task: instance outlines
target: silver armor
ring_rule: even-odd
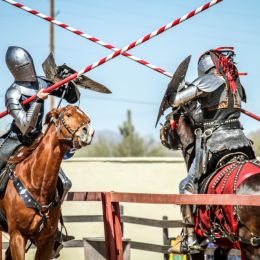
[[[32,57],[31,56],[26,50],[20,47],[12,46],[10,46],[7,51],[6,56],[6,63],[10,71],[14,77],[15,81],[22,82],[35,82],[36,80],[36,74]]]
[[[195,185],[194,181],[196,177],[195,175],[196,175],[195,163],[195,159],[193,159],[193,161],[189,169],[187,177],[186,177],[180,182],[179,187],[179,193],[182,194],[193,194],[197,192],[197,187],[195,187]]]
[[[211,135],[205,142],[205,145],[210,152],[212,153],[216,153],[219,151],[237,149],[244,147],[249,147],[253,144],[252,143],[245,135],[242,129],[218,129],[214,130]],[[207,158],[204,159],[207,160]],[[225,140],[224,142],[222,141]]]
[[[198,65],[198,75],[200,76],[205,75],[208,71],[214,67],[215,67],[215,65],[210,55],[209,54],[207,55],[203,55],[199,58]]]
[[[21,99],[22,95],[30,96],[37,93],[36,90],[26,88],[25,86],[19,85],[15,82],[7,91],[5,97],[5,102],[8,113],[14,118],[15,125],[17,126],[23,135],[25,135],[32,131],[36,126],[41,108],[42,107],[42,103],[32,102],[30,103],[30,107],[26,112],[21,104]]]
[[[26,108],[21,104],[23,100],[33,95],[37,94],[38,91],[43,88],[45,88],[49,85],[45,81],[40,78],[37,78],[37,82],[27,82],[29,83],[21,82],[14,82],[8,89],[5,96],[5,104],[9,114],[14,118],[14,124],[18,127],[22,134],[22,135],[26,135],[32,131],[36,126],[42,123],[41,118],[42,120],[43,114],[43,104],[38,102],[32,102],[28,104]]]
[[[216,75],[210,74],[206,74],[196,79],[191,83],[186,85],[184,89],[176,94],[172,103],[170,104],[174,107],[178,107],[201,96],[214,91],[225,83],[225,80],[221,77]]]
[[[251,147],[251,141],[247,139],[242,130],[242,127],[239,122],[241,101],[246,101],[246,97],[245,92],[240,82],[236,67],[233,61],[234,52],[230,53],[230,50],[224,51],[228,53],[222,53],[223,48],[218,48],[213,50],[205,52],[200,58],[198,62],[198,78],[194,80],[191,84],[185,84],[184,88],[180,89],[169,98],[169,104],[174,107],[173,112],[178,107],[186,104],[186,107],[183,106],[184,111],[188,111],[196,138],[194,145],[195,151],[195,156],[191,165],[188,171],[188,176],[182,180],[179,186],[179,192],[182,194],[194,194],[198,192],[198,181],[202,174],[209,173],[215,170],[220,159],[227,154],[238,152],[245,152],[249,158],[255,157]],[[184,237],[181,244],[189,248],[198,247],[198,242],[193,228],[184,228]],[[182,205],[182,212],[184,223],[194,224],[194,205]],[[197,116],[195,109],[201,111],[200,116]]]

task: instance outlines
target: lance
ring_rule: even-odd
[[[224,1],[222,0],[214,0],[194,10],[179,18],[156,30],[135,41],[121,49],[113,53],[86,67],[64,79],[60,81],[45,89],[44,92],[48,93],[54,90],[71,81],[85,73],[105,63],[110,60],[131,49],[141,44],[162,33],[176,26],[184,21],[189,19],[204,10],[205,10],[219,2]],[[27,104],[33,101],[36,97],[36,95],[34,95],[29,98],[23,101],[23,104]],[[2,0],[4,1],[12,4],[16,7],[17,3],[20,8],[21,4],[15,2],[11,0]],[[9,113],[6,111],[0,113],[0,118],[1,118],[7,115]],[[32,10],[31,12],[33,13],[36,11]],[[27,7],[25,7],[26,11]]]
[[[98,66],[115,57],[121,54],[145,66],[169,77],[172,77],[173,75],[165,70],[146,61],[130,54],[125,51],[131,49],[140,44],[165,31],[194,16],[199,13],[220,2],[224,0],[214,0],[192,11],[170,23],[149,34],[135,42],[132,43],[124,48],[119,49],[110,44],[108,44],[94,37],[89,35],[66,24],[56,20],[26,6],[20,3],[16,2],[12,0],[2,0],[8,3],[27,12],[39,17],[71,32],[98,44],[104,47],[112,50],[115,52],[110,59],[108,55],[106,61],[99,64]],[[259,121],[259,117],[248,111],[241,109],[241,112]],[[58,82],[46,90],[46,92],[50,92],[62,85],[56,85],[60,82]],[[25,99],[26,104],[34,100],[35,96],[32,100],[32,97],[28,99],[27,103]],[[0,113],[0,118],[6,115],[8,112]],[[89,70],[81,74],[76,76],[77,77],[85,73]],[[241,73],[241,75],[246,75],[246,73]],[[75,78],[68,80],[68,82],[74,79]],[[56,88],[51,89],[54,85]],[[102,60],[106,58],[102,58],[98,63]],[[76,73],[72,75],[70,76],[76,75]],[[91,68],[90,70],[96,67]]]
[[[120,49],[110,44],[104,42],[98,39],[70,26],[44,14],[30,8],[22,4],[12,0],[2,0],[29,13],[41,18],[54,24],[75,34],[87,39],[100,45],[115,52],[119,51]],[[153,70],[172,78],[173,75],[164,69],[154,65],[149,62],[148,62],[129,53],[125,52],[121,52],[120,54],[141,64]],[[199,13],[220,2],[224,0],[214,0],[188,13],[182,17],[174,21],[175,25],[174,26],[190,18]],[[162,28],[158,29],[162,31]]]
[[[246,115],[258,121],[260,121],[260,116],[255,115],[255,114],[244,109],[240,108],[240,111]]]

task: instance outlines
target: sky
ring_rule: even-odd
[[[248,75],[240,79],[246,90],[248,101],[242,107],[260,116],[260,90],[259,78],[260,72],[260,1],[256,0],[247,1],[241,0],[225,0],[211,8],[129,51],[134,55],[173,73],[183,59],[191,54],[192,58],[186,80],[190,82],[197,77],[197,61],[200,54],[209,49],[221,46],[235,46],[237,67],[242,73],[247,71]],[[113,93],[108,95],[86,90],[81,90],[81,97],[80,106],[91,118],[93,127],[98,131],[107,130],[118,131],[118,127],[126,118],[126,112],[129,108],[132,112],[133,121],[136,131],[143,136],[151,136],[159,142],[159,127],[154,127],[160,103],[170,79],[121,55],[86,74],[87,76],[107,86]],[[56,19],[108,43],[121,48],[198,7],[207,2],[200,0],[195,1],[187,0],[134,0],[130,1],[114,0],[107,1],[103,0],[55,0]],[[49,23],[22,10],[0,1],[0,109],[5,111],[4,96],[6,89],[13,83],[13,78],[5,63],[5,54],[8,46],[19,46],[28,50],[33,57],[36,70],[38,75],[43,75],[41,65],[49,53]],[[111,51],[61,28],[55,25],[55,57],[57,66],[66,63],[77,71],[110,54]],[[49,0],[22,0],[22,4],[45,14],[49,16]],[[260,128],[258,121],[242,115],[241,120],[247,134]],[[0,131],[8,130],[11,118],[8,116],[0,120]],[[46,101],[45,111],[49,111],[49,105]]]

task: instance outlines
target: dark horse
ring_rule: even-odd
[[[206,224],[214,224],[220,228],[215,231],[219,234],[219,230],[228,230],[227,224],[228,220],[233,219],[237,227],[235,233],[229,234],[226,232],[220,233],[220,237],[215,239],[215,242],[222,247],[232,248],[237,248],[241,250],[241,255],[242,259],[251,260],[260,259],[260,208],[252,206],[230,206],[226,207],[218,206],[213,206],[217,211],[212,210],[208,217]],[[250,195],[260,195],[260,163],[256,159],[245,163],[237,163],[237,168],[235,163],[230,162],[226,164],[215,171],[215,176],[222,171],[222,175],[214,182],[217,183],[222,181],[221,192],[218,190],[214,190],[214,193],[232,193]],[[194,146],[195,138],[193,126],[189,116],[189,112],[183,107],[181,107],[173,113],[173,117],[174,121],[172,122],[175,127],[172,131],[173,141],[171,148],[181,148],[187,167],[189,167],[194,157]],[[230,166],[237,170],[237,177],[242,170],[245,174],[240,184],[235,191],[228,192],[224,190],[224,187],[229,178],[231,178],[232,170],[224,172],[225,167],[230,167]],[[200,206],[197,208],[196,231],[201,239],[202,240],[206,240],[208,232],[199,232],[202,224],[200,219],[210,207]],[[223,224],[225,228],[214,222],[215,214],[220,213],[221,213]],[[213,183],[210,181],[214,180],[214,175],[213,174],[204,177],[200,183]],[[228,250],[221,250],[222,254],[215,256],[215,259],[227,259]],[[204,259],[202,253],[192,255],[191,259]],[[207,185],[203,193],[212,193]],[[254,175],[251,175],[250,170],[254,169]],[[227,235],[223,240],[222,234]],[[235,188],[234,184],[231,186]],[[227,237],[230,235],[229,240]]]
[[[90,120],[88,116],[76,106],[68,106],[64,108],[50,110],[46,117],[46,124],[47,128],[44,134],[38,137],[30,147],[23,147],[13,156],[9,159],[9,166],[11,170],[10,179],[7,185],[5,193],[2,196],[0,203],[1,210],[6,218],[10,237],[9,247],[6,253],[6,259],[21,260],[25,260],[25,247],[28,240],[30,240],[36,245],[37,249],[35,259],[40,260],[49,260],[51,257],[54,240],[61,212],[60,211],[61,203],[56,190],[59,170],[62,159],[66,151],[71,148],[78,149],[91,143],[93,134],[93,130],[90,126]]]

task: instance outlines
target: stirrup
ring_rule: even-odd
[[[61,231],[57,230],[56,233],[56,238],[55,240],[53,249],[51,259],[56,259],[60,256],[60,252],[63,248],[64,247],[63,242],[66,242],[75,239],[75,237],[67,234],[67,231],[66,234],[62,233]]]
[[[189,254],[194,254],[201,253],[199,252],[206,250],[202,247],[201,246],[201,245],[197,243],[196,243],[192,245],[190,245],[188,250]]]
[[[62,250],[63,246],[62,242],[56,241],[55,240],[54,246],[50,260],[51,259],[57,259],[60,255],[60,251]]]
[[[186,236],[181,235],[177,236],[175,241],[171,248],[167,251],[170,253],[181,254],[195,254],[199,253],[204,250],[205,250],[204,248],[200,246],[197,242],[192,245],[188,245],[187,240],[187,236]]]
[[[178,235],[175,240],[174,243],[170,249],[169,247],[168,253],[183,254],[187,254],[188,252],[188,248],[187,243],[185,238],[186,237],[182,235]]]

